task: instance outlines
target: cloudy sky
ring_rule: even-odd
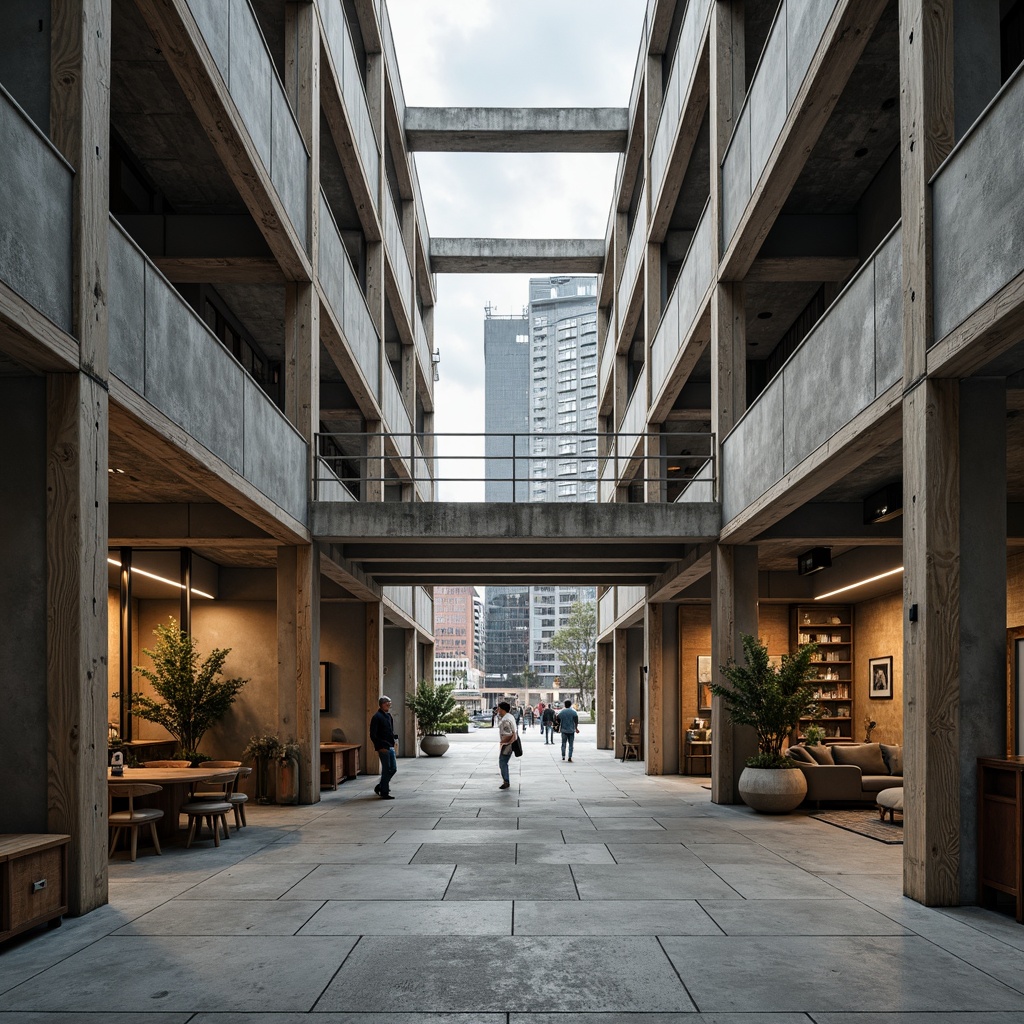
[[[411,106],[627,106],[647,0],[387,0],[406,102]],[[604,238],[616,164],[615,154],[456,154],[418,153],[416,159],[430,233],[435,236]],[[440,350],[440,380],[435,386],[437,432],[483,432],[484,419],[483,318],[488,302],[501,314],[520,313],[527,299],[527,275],[439,275],[433,345]],[[441,500],[483,500],[483,485],[440,485]],[[439,476],[483,474],[476,462],[441,465]],[[441,453],[482,451],[482,441],[471,448],[441,441]]]

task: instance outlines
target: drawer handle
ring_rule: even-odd
[[[32,892],[35,893],[39,892],[45,889],[47,885],[47,880],[43,878],[32,883]]]

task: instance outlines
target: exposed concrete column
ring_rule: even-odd
[[[646,669],[643,681],[645,692],[643,703],[644,709],[644,734],[645,774],[658,775],[664,774],[665,748],[663,730],[664,724],[663,720],[664,706],[663,691],[664,681],[662,652],[663,636],[663,605],[644,602],[644,664]]]
[[[598,643],[597,648],[596,673],[597,733],[597,749],[612,749],[612,698],[615,643]]]
[[[282,738],[296,740],[300,748],[299,803],[314,803],[320,800],[319,773],[319,659],[320,615],[320,570],[318,545],[279,547],[277,553],[278,704],[278,721]]]
[[[80,375],[54,375],[47,379],[47,491],[46,540],[48,756],[47,831],[73,835],[68,857],[68,895],[71,914],[87,913],[107,900],[106,815],[107,622],[106,563],[108,500],[108,253],[109,209],[108,186],[111,0],[71,0],[53,6],[51,27],[50,138],[74,169],[73,195],[74,332],[80,344]]]
[[[960,382],[959,438],[960,452],[960,852],[960,900],[973,902],[977,891],[977,757],[1003,755],[1006,741],[1006,608],[1007,604],[1006,515],[1006,391],[1004,379],[971,379]]]
[[[369,737],[369,721],[378,709],[378,701],[383,692],[384,636],[384,607],[382,602],[374,601],[365,603],[365,696],[363,745],[360,755],[367,774],[379,773],[378,759]]]
[[[613,679],[612,683],[614,702],[614,711],[615,757],[622,757],[623,746],[628,719],[627,674],[628,670],[627,647],[627,629],[614,629],[613,634]]]
[[[731,659],[741,664],[745,662],[741,638],[743,634],[758,636],[758,579],[757,548],[753,546],[731,546],[716,544],[712,546],[712,571],[711,576],[712,598],[712,655],[713,677],[716,681],[725,682],[717,670]],[[756,736],[751,728],[735,726],[730,720],[723,699],[715,697],[712,704],[712,801],[718,803],[740,803],[737,784],[747,758],[756,753]]]

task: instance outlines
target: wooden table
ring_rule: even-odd
[[[237,768],[201,768],[125,768],[123,776],[114,778],[109,768],[107,775],[108,783],[138,783],[157,784],[163,786],[163,791],[148,798],[141,798],[141,803],[162,808],[164,816],[157,826],[161,838],[172,839],[178,835],[179,827],[180,807],[186,800],[189,791],[194,784],[205,779],[237,773]]]
[[[359,744],[349,743],[320,743],[320,789],[329,788],[336,790],[339,784],[347,779],[355,779],[359,771]]]
[[[978,780],[978,899],[982,906],[994,906],[997,891],[1014,897],[1016,921],[1024,923],[1024,757],[1017,756],[1005,758],[979,758],[977,762]]]

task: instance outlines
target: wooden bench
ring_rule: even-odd
[[[70,836],[55,834],[2,834],[0,838],[0,942],[24,931],[44,923],[56,928],[67,911],[67,853]]]
[[[342,781],[356,778],[359,772],[359,744],[349,743],[332,743],[320,743],[320,789],[328,788],[336,790]]]

